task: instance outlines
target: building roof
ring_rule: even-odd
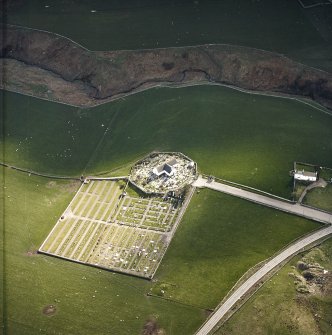
[[[173,171],[173,166],[177,164],[177,160],[174,158],[165,163],[164,163],[158,166],[154,169],[154,174],[155,172],[158,176],[164,173],[168,174],[166,175],[171,175]]]
[[[167,164],[170,166],[173,166],[177,164],[177,160],[174,158],[173,158],[166,163]]]
[[[154,173],[158,174],[156,175],[160,175],[164,173],[165,173],[169,175],[173,172],[173,167],[167,163],[160,165],[156,168],[154,169]]]
[[[172,171],[172,166],[167,163],[166,163],[163,168],[164,171],[169,173],[169,175]]]
[[[317,176],[317,172],[310,172],[302,170],[302,171],[297,170],[296,169],[295,174],[302,175],[306,177],[315,177]]]

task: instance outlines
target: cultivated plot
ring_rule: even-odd
[[[40,252],[75,261],[117,271],[145,277],[152,278],[166,250],[187,204],[183,207],[173,200],[164,201],[161,197],[143,197],[131,191],[129,196],[125,190],[127,184],[123,181],[96,181],[90,180],[88,184],[83,184],[72,201],[40,248]]]

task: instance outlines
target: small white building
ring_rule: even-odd
[[[318,176],[317,172],[309,172],[302,170],[303,171],[297,170],[295,170],[294,175],[294,179],[302,181],[308,181],[312,182],[317,181],[318,177]]]

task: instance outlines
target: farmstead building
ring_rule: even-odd
[[[302,170],[296,170],[294,174],[294,178],[297,180],[304,181],[308,181],[313,182],[317,180],[317,172],[309,172]]]

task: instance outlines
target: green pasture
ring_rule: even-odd
[[[87,110],[83,110],[6,92],[6,106],[4,119],[6,136],[5,141],[5,158],[7,163],[47,173],[68,174],[72,175],[105,173],[115,175],[128,174],[131,166],[136,160],[153,151],[181,151],[196,161],[201,172],[243,184],[289,198],[292,190],[292,180],[289,174],[294,161],[314,162],[321,166],[332,166],[332,116],[294,100],[247,94],[219,86],[197,86],[178,89],[164,88],[151,90]]]
[[[243,332],[244,328],[248,334],[266,335],[264,334],[289,335],[296,335],[331,334],[332,311],[331,306],[332,301],[331,290],[325,292],[325,296],[307,294],[300,294],[295,291],[294,278],[288,275],[291,273],[298,273],[295,269],[297,261],[301,260],[301,256],[298,256],[293,259],[263,286],[253,297],[216,332],[216,335],[236,335]],[[311,264],[317,262],[330,272],[332,269],[332,240],[330,239],[320,246],[304,254],[304,258],[309,260]]]
[[[152,293],[159,295],[162,288],[165,292],[163,296],[206,308],[214,308],[222,299],[242,275],[252,266],[269,257],[296,238],[314,229],[320,228],[318,224],[310,221],[220,193],[205,189],[195,194],[162,262],[155,277],[159,281],[152,287]]]
[[[324,179],[328,182],[332,182],[332,169],[330,168],[322,168],[320,171],[320,172],[319,176]]]
[[[111,50],[152,48],[194,45],[210,43],[225,43],[247,46],[280,52],[313,65],[332,69],[330,58],[332,50],[326,36],[321,33],[322,29],[328,31],[329,24],[332,11],[329,5],[325,7],[323,13],[314,13],[320,22],[320,27],[316,27],[310,19],[308,11],[303,10],[297,1],[280,0],[244,1],[246,0],[200,1],[185,0],[177,1],[159,0],[155,1],[147,0],[112,1],[94,0],[82,0],[67,1],[52,0],[45,2],[31,0],[17,6],[9,7],[7,21],[11,23],[54,32],[64,35],[92,50]]]
[[[33,334],[40,331],[51,335],[54,329],[65,334],[105,334],[111,332],[118,334],[139,334],[145,320],[152,316],[156,316],[161,326],[166,329],[167,333],[175,335],[190,334],[195,331],[206,316],[201,309],[179,304],[154,297],[147,297],[145,293],[150,292],[157,295],[162,285],[171,286],[166,291],[166,296],[179,301],[208,308],[214,307],[241,275],[251,266],[272,254],[293,239],[319,226],[315,223],[258,206],[245,201],[211,191],[205,190],[195,195],[156,276],[158,282],[154,283],[93,268],[35,253],[79,187],[78,183],[55,181],[5,169],[5,243],[4,248],[6,264],[3,274],[5,281],[5,309],[6,329],[8,333]],[[44,316],[41,311],[46,304],[56,304],[57,314],[51,317]]]
[[[150,283],[144,280],[117,274],[35,253],[53,226],[55,222],[67,206],[79,186],[77,183],[55,181],[5,169],[5,236],[4,243],[5,267],[0,277],[5,279],[5,297],[3,301],[5,324],[5,334],[15,334],[34,335],[38,333],[45,334],[99,334],[140,334],[145,321],[153,316],[157,318],[159,324],[170,334],[178,335],[193,333],[204,319],[204,313],[198,309],[146,296]],[[54,316],[48,317],[42,314],[43,307],[49,304],[56,305],[57,311]]]
[[[5,141],[3,158],[7,163],[29,168],[40,172],[75,175],[79,175],[89,160],[97,146],[102,134],[106,131],[104,124],[108,124],[113,116],[112,112],[106,110],[94,113],[90,111],[37,99],[3,91],[2,95],[4,108],[0,112],[1,119],[4,123]]]
[[[332,212],[332,184],[328,184],[325,188],[315,188],[309,191],[306,195],[303,202],[308,205],[325,210],[331,212]]]
[[[128,97],[125,101],[118,101],[111,105],[118,114],[113,124],[113,129],[103,137],[103,143],[95,152],[94,159],[90,161],[87,171],[95,172],[115,170],[115,174],[127,174],[131,164],[137,159],[152,151],[181,151],[196,161],[200,171],[286,197],[290,196],[292,188],[292,180],[288,173],[293,167],[293,161],[313,161],[320,165],[328,165],[332,163],[332,117],[299,102],[279,98],[251,95],[216,86],[200,86],[177,89],[153,89],[140,94]]]

